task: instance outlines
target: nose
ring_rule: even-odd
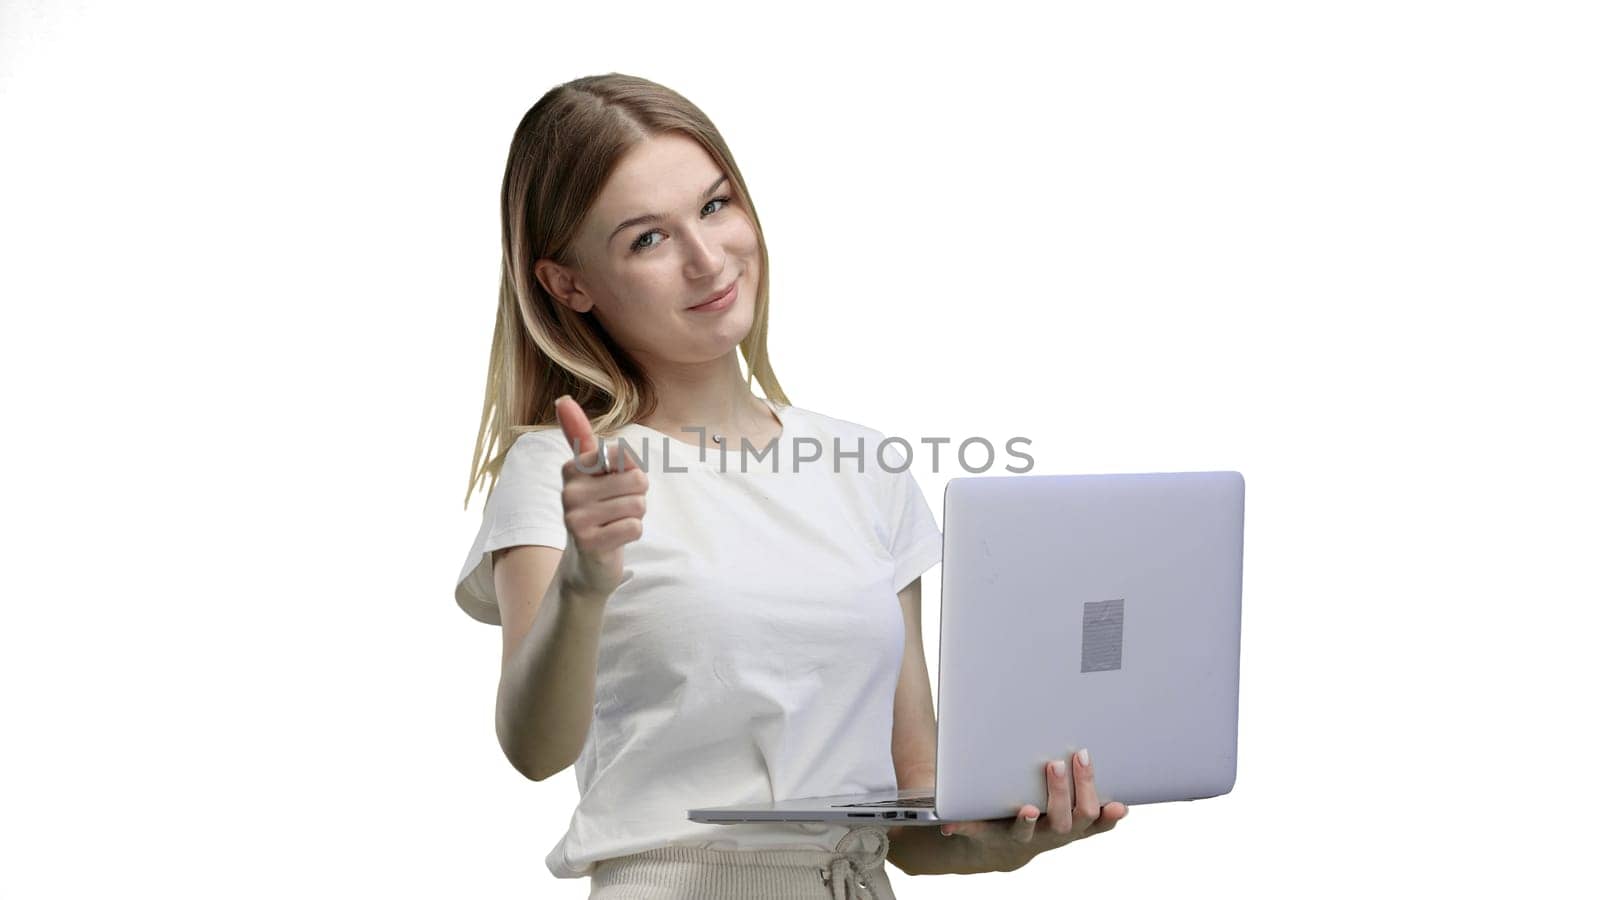
[[[684,232],[683,239],[686,251],[685,266],[690,277],[698,279],[721,271],[725,252],[719,243],[701,228],[692,228]]]

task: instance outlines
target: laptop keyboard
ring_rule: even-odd
[[[836,804],[835,807],[889,807],[934,808],[934,797],[923,797],[872,802],[858,803]]]

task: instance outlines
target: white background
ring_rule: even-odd
[[[622,70],[682,91],[719,124],[750,183],[772,252],[772,360],[793,403],[900,435],[1030,436],[1038,473],[1237,469],[1248,479],[1239,780],[1221,799],[1137,807],[1115,832],[1055,851],[1008,875],[893,879],[900,896],[1406,896],[1421,891],[1577,893],[1594,837],[1592,743],[1597,530],[1594,419],[1600,135],[1596,21],[1582,3],[1099,4],[1084,10],[989,2],[956,14],[927,6],[686,4],[428,5],[7,2],[0,6],[0,346],[5,394],[0,893],[9,896],[586,897],[588,881],[554,879],[543,865],[577,798],[572,774],[529,783],[502,758],[491,724],[501,635],[458,610],[450,592],[479,520],[481,494],[462,510],[498,289],[498,193],[512,128],[543,91],[576,76]],[[953,467],[912,467],[936,512]],[[938,570],[926,577],[927,635],[937,635]]]

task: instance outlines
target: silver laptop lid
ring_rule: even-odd
[[[1236,768],[1244,482],[1238,472],[968,477],[951,479],[945,491],[936,775],[937,814],[945,821],[1010,817],[1025,802],[1047,809],[1042,766],[1087,745],[1091,753],[1100,802],[1148,803],[1215,796],[1232,790]]]

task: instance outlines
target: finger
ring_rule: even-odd
[[[598,449],[590,423],[581,407],[569,395],[563,395],[555,401],[556,414],[569,449],[574,448],[574,457]]]
[[[608,444],[608,450],[613,468],[616,473],[624,472],[633,469],[640,468],[638,458],[634,448],[623,439],[619,438],[614,443]]]
[[[643,518],[645,511],[645,497],[641,494],[629,494],[598,501],[578,513],[576,517],[581,523],[603,525],[625,518]]]
[[[1072,828],[1073,791],[1071,771],[1063,760],[1056,760],[1046,765],[1047,798],[1046,817],[1048,830],[1058,834],[1067,834]],[[1059,764],[1061,768],[1060,773],[1055,769]]]
[[[580,453],[563,464],[564,475],[579,474],[605,476],[609,480],[628,471],[641,469],[637,452],[623,439],[610,440],[595,438],[596,449]],[[602,449],[608,455],[603,464],[600,456]]]
[[[592,426],[581,407],[567,395],[561,395],[555,403],[558,420],[568,447],[574,451],[574,464],[571,471],[584,474],[605,475],[641,468],[637,452],[622,439],[605,442],[610,471],[601,466],[599,453],[601,440],[595,436]]]
[[[1128,815],[1129,809],[1126,805],[1120,802],[1111,802],[1103,805],[1100,817],[1091,825],[1085,834],[1090,835],[1103,833],[1112,830],[1116,824]]]
[[[1081,832],[1085,830],[1097,820],[1102,812],[1093,777],[1093,766],[1087,748],[1082,748],[1072,757],[1076,775],[1076,793],[1073,818],[1075,829]]]
[[[605,476],[607,480],[614,480],[616,476],[631,470],[640,468],[637,456],[632,447],[628,446],[625,439],[610,440],[603,438],[596,438],[597,448],[593,453],[585,453],[574,458],[575,469],[586,474]],[[603,461],[601,456],[602,451],[607,455]]]
[[[1039,810],[1030,804],[1021,809],[1009,832],[1010,837],[1019,843],[1029,843],[1033,838],[1035,827],[1039,814]]]
[[[603,526],[590,526],[592,532],[586,535],[590,539],[586,542],[590,552],[601,553],[616,549],[639,539],[642,535],[642,519],[633,517],[616,520]]]
[[[613,473],[607,477],[591,479],[581,479],[567,486],[570,503],[588,503],[631,495],[645,496],[648,491],[648,476],[641,470],[635,469],[625,473]],[[566,462],[563,466],[570,466],[574,472],[582,472],[580,457]],[[587,474],[599,474],[598,468]]]

